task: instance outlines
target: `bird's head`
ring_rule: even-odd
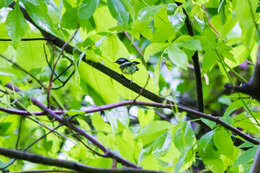
[[[118,59],[114,62],[120,65],[124,63],[129,62],[129,60],[125,58],[120,58]]]

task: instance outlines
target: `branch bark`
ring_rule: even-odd
[[[27,152],[18,151],[10,149],[0,147],[0,155],[3,155],[7,157],[14,158],[18,160],[24,160],[29,161],[35,163],[43,164],[47,165],[60,167],[69,169],[74,170],[79,172],[98,173],[160,173],[157,171],[144,170],[136,169],[131,169],[127,168],[123,169],[104,169],[91,167],[77,162],[70,161],[59,159],[55,159],[36,154],[27,153]]]
[[[230,90],[232,90],[236,92],[239,92],[247,94],[259,101],[260,101],[260,67],[260,44],[258,47],[258,55],[254,70],[254,72],[250,79],[247,83],[243,83],[242,86],[234,86],[231,84],[225,84],[225,87]]]
[[[84,54],[84,56],[82,59],[82,61],[93,67],[103,73],[107,75],[121,84],[127,88],[146,98],[147,98],[155,102],[162,103],[166,100],[168,104],[175,104],[175,103],[159,96],[147,90],[130,80],[126,78],[122,75],[118,73],[104,65],[98,62],[93,61],[89,59],[86,59]],[[65,45],[65,41],[47,32],[38,26],[32,19],[28,14],[24,8],[20,6],[20,8],[26,20],[28,21],[38,29],[49,42],[61,48]],[[79,55],[80,54],[84,53],[79,50],[68,44],[64,47],[65,51],[70,54],[73,54],[73,51],[79,51]],[[197,94],[199,99],[199,105],[203,105],[202,88],[203,87],[200,87],[196,89],[201,91],[200,94]],[[198,121],[199,124],[204,127],[208,129],[210,128],[206,125],[206,124],[201,121]],[[8,7],[13,8],[16,2],[12,2]],[[194,118],[196,118],[191,115],[189,116],[194,119]],[[203,110],[202,108],[203,106],[198,110]],[[141,89],[143,91],[140,93]],[[201,85],[197,85],[197,87],[199,86]],[[200,69],[199,72],[200,74]]]
[[[194,69],[195,78],[196,82],[196,89],[198,105],[198,109],[200,112],[204,112],[204,108],[203,93],[202,81],[201,77],[201,73],[199,61],[198,51],[195,51],[194,55],[192,57]],[[185,22],[188,32],[190,36],[193,36],[194,34],[190,19],[185,9],[183,9],[184,13],[186,16]]]
[[[204,118],[212,121],[230,130],[234,133],[248,141],[252,143],[257,145],[260,144],[260,141],[250,136],[229,124],[223,121],[218,117],[213,116],[209,114],[204,113],[184,106],[178,106],[178,109],[186,112],[192,115],[197,118]],[[88,113],[90,113],[102,111],[119,107],[129,105],[149,106],[153,107],[162,108],[167,108],[173,110],[175,110],[175,105],[171,104],[167,104],[151,102],[146,102],[134,100],[127,100],[129,101],[124,101],[112,104],[104,105],[91,108],[83,112]],[[59,111],[53,111],[47,108],[48,107],[44,108],[44,105],[40,105],[44,111],[44,112],[36,112],[33,114],[38,115],[42,115],[46,114],[45,112],[49,113],[54,114],[59,117],[57,114],[62,114],[67,112],[65,110]],[[26,111],[16,110],[12,110],[0,107],[0,111],[8,111],[8,113],[10,113],[22,115],[26,115],[27,113]],[[11,89],[13,89],[18,92],[20,91],[19,89],[14,87],[10,84],[5,85]],[[40,104],[36,102],[37,106]],[[75,131],[77,131],[76,128]],[[21,114],[18,113],[23,113]]]
[[[86,138],[99,148],[105,153],[106,157],[110,157],[116,160],[120,163],[126,166],[138,169],[140,169],[140,167],[139,167],[127,160],[119,156],[108,149],[103,145],[96,139],[90,135],[84,130],[77,127],[71,124],[70,121],[58,115],[46,106],[36,99],[34,98],[30,98],[33,104],[40,108],[41,109],[45,112],[52,118],[74,131],[78,133]],[[19,92],[21,91],[20,89],[16,87],[11,85],[12,84],[7,84],[6,87],[15,91],[15,92]]]

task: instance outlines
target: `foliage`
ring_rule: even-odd
[[[217,116],[229,125],[249,134],[256,139],[260,139],[260,107],[257,101],[239,93],[226,95],[224,83],[240,84],[244,78],[248,80],[252,74],[257,57],[257,49],[260,44],[259,39],[260,6],[257,0],[149,0],[17,0],[13,8],[8,8],[12,0],[0,0],[0,39],[12,39],[8,41],[0,40],[0,76],[1,88],[0,107],[31,112],[43,111],[29,99],[35,97],[52,110],[69,110],[63,117],[72,117],[74,124],[96,138],[101,144],[121,157],[145,169],[169,172],[192,172],[193,169],[208,170],[215,173],[230,172],[249,172],[256,150],[256,146],[216,122],[196,116],[182,110],[178,105],[185,105],[196,110],[197,96],[193,65],[195,52],[197,52],[200,64],[205,112]],[[88,149],[82,142],[100,154],[103,150],[93,143],[73,132],[70,128],[63,126],[57,130],[63,137],[57,134],[51,133],[31,147],[28,151],[50,157],[77,161],[86,165],[101,168],[123,168],[124,164],[116,162],[113,157],[103,157]],[[60,124],[51,117],[31,115],[26,117],[0,112],[0,146],[6,148],[23,149],[49,131],[44,126],[54,128]],[[83,112],[94,107],[118,102],[123,100],[152,101],[140,91],[136,92],[131,88],[135,83],[164,99],[166,105],[166,99],[178,103],[169,110],[132,104],[107,110],[99,110],[87,114]],[[107,73],[86,62],[90,61],[104,65],[122,75],[118,65],[114,63],[120,56],[140,62],[139,69],[134,75],[123,76],[132,81],[126,86]],[[33,164],[23,161],[17,161],[6,169],[13,171],[53,168],[42,164]],[[43,34],[42,30],[68,42],[75,47],[72,52],[68,52],[64,45],[55,45],[49,37]],[[9,82],[22,90],[19,95],[5,86]],[[10,158],[0,156],[0,167],[9,163]],[[23,16],[23,11],[19,6],[24,8],[33,21],[30,21]],[[45,36],[45,40],[27,40],[25,38],[43,38]]]

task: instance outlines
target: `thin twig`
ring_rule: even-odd
[[[21,135],[22,125],[22,124],[24,117],[20,117],[19,121],[18,134],[17,138],[16,143],[15,149],[18,150],[18,147]],[[6,166],[2,167],[0,167],[0,170],[4,170],[13,164],[16,160],[17,159],[14,159],[10,161]]]
[[[63,83],[65,82],[58,78],[70,69],[69,68],[73,65],[72,63],[64,69],[59,75],[55,75],[57,76],[53,79],[53,82],[58,79],[61,83]],[[56,74],[56,73],[55,72],[55,74]]]
[[[47,89],[47,102],[49,108],[50,105],[50,98],[51,92],[53,81],[53,76],[55,72],[56,64],[57,66],[58,62],[62,56],[63,52],[65,48],[75,37],[78,31],[79,27],[78,27],[68,42],[65,42],[63,46],[62,45],[61,50],[56,60],[53,65],[52,72],[50,76],[49,83],[49,85]]]
[[[102,154],[96,151],[89,146],[83,141],[82,141],[78,135],[79,134],[75,134],[74,137],[83,145],[92,152],[97,155],[101,157],[108,157],[108,155],[104,154]]]
[[[21,136],[22,126],[24,117],[20,117],[19,122],[18,132],[16,144],[15,148],[18,149],[19,144]]]
[[[54,41],[52,39],[44,38],[24,38],[20,40],[23,41],[43,41],[41,40],[46,41]],[[0,41],[12,41],[12,39],[0,39]]]
[[[55,128],[49,131],[49,132],[37,139],[29,145],[24,149],[22,151],[24,152],[28,150],[30,148],[35,144],[44,138],[48,135],[55,131],[60,127],[63,125],[60,125]],[[3,170],[7,168],[13,164],[14,164],[17,159],[13,159],[10,163],[5,166],[1,168],[0,169],[1,170]]]
[[[137,93],[139,93],[142,87],[131,81],[115,71],[109,68],[101,63],[93,61],[94,60],[86,59],[85,56],[82,58],[82,62],[83,61],[94,68],[110,77],[118,82],[122,85]],[[47,38],[52,38],[52,41],[49,42],[61,48],[65,43],[63,40],[47,32],[38,26],[32,19],[28,14],[24,8],[20,6],[20,8],[26,20],[32,24],[34,26]],[[142,96],[155,102],[161,103],[165,101],[165,99],[148,90],[144,89],[142,93]],[[73,54],[73,50],[75,50],[75,48],[68,44],[65,48],[65,51],[70,54]],[[14,2],[9,5],[10,8],[14,8],[15,2]],[[201,122],[200,124],[204,126],[204,127],[208,127],[205,123]],[[175,104],[172,101],[167,100],[167,103]],[[79,51],[80,55],[83,52]],[[195,117],[190,117],[193,118]]]
[[[250,1],[251,0],[248,0],[249,7],[250,9],[250,13],[254,24],[257,32],[258,32],[258,36],[260,37],[260,30],[258,28],[257,24],[253,10],[252,5]]]
[[[149,73],[145,84],[143,88],[141,88],[139,94],[135,97],[134,101],[136,101],[141,95],[143,91],[146,87],[148,85],[150,78],[150,76]]]
[[[15,103],[24,110],[20,110],[12,112],[13,111],[10,111],[15,109],[1,108],[0,107],[0,111],[6,112],[12,114],[20,115],[24,116],[32,121],[49,130],[53,130],[51,129],[53,128],[49,127],[40,121],[36,119],[35,120],[32,116],[38,116],[32,112],[28,111],[25,106],[18,101]],[[56,135],[61,137],[72,142],[72,143],[76,143],[75,142],[63,134],[57,131],[54,131],[54,132]],[[46,115],[46,113],[44,112],[42,112],[42,115]],[[10,95],[8,92],[4,92],[5,94],[9,94]],[[14,88],[11,89],[14,90]],[[30,115],[31,115],[31,116],[27,116]],[[23,114],[20,114],[21,113]]]
[[[210,15],[209,16],[208,11],[205,7],[203,3],[201,6],[205,13],[207,17],[208,23],[209,25],[216,33],[217,34],[219,35],[220,34],[218,30],[212,25]]]
[[[74,74],[75,72],[75,68],[68,77],[61,85],[57,87],[53,87],[52,90],[56,90],[61,88],[66,85],[66,84],[71,78]]]
[[[15,158],[19,160],[24,160],[29,161],[35,163],[60,167],[69,169],[74,170],[79,172],[92,173],[159,173],[159,171],[146,170],[134,169],[130,168],[118,169],[110,169],[96,168],[85,165],[78,162],[69,161],[61,159],[55,159],[37,154],[32,154],[27,152],[12,150],[14,149],[9,149],[0,147],[0,155],[2,155],[8,157]]]
[[[131,37],[128,32],[124,32],[125,35],[132,44],[135,49],[136,49],[140,56],[141,55],[143,58],[144,56],[144,55],[140,48],[134,43]]]
[[[67,173],[79,173],[71,170],[59,169],[41,169],[39,170],[33,170],[25,171],[11,172],[8,173],[43,173],[54,172],[58,173],[62,172]]]
[[[45,87],[39,79],[38,79],[33,75],[18,64],[10,59],[1,54],[0,53],[0,57],[12,64],[18,68],[22,71],[27,74],[37,82],[41,87],[45,89]]]
[[[182,111],[184,111],[190,114],[191,115],[193,115],[197,118],[204,118],[212,121],[230,130],[239,136],[250,142],[254,144],[260,144],[260,141],[244,133],[238,129],[221,120],[219,117],[213,116],[209,114],[204,113],[184,106],[178,105],[178,109]],[[112,104],[104,105],[89,109],[83,112],[88,113],[90,113],[102,111],[106,110],[123,106],[130,105],[148,106],[160,108],[167,108],[173,110],[177,107],[174,106],[176,105],[151,102],[136,101],[132,100],[127,100],[129,101],[124,101]],[[44,107],[45,106],[41,104],[41,105],[44,109],[45,112],[50,111],[47,113],[55,115],[58,121],[64,121],[62,120],[58,120],[60,119],[58,115],[59,114],[64,113],[64,111],[53,111]],[[80,131],[82,130],[77,129],[73,129],[84,136],[83,132]],[[12,88],[12,87],[9,83],[7,86],[8,88]],[[15,90],[19,92],[19,88],[15,88],[17,89]],[[99,147],[99,144],[95,145]],[[102,150],[105,151],[104,147]],[[87,136],[89,135],[84,134]]]
[[[46,49],[43,43],[43,47],[45,60],[48,65],[48,66],[52,72],[52,68],[50,62],[49,62],[47,54]],[[54,74],[57,78],[57,75],[54,71]],[[57,79],[61,82],[62,82],[58,77]]]
[[[99,148],[107,155],[112,158],[115,159],[122,164],[126,166],[138,169],[141,169],[133,163],[121,157],[108,149],[103,145],[95,138],[90,135],[84,130],[71,124],[70,121],[69,121],[58,115],[53,111],[47,107],[35,98],[31,98],[32,103],[41,109],[45,112],[52,118],[64,125],[65,125],[71,129],[72,130],[85,137],[86,138]],[[22,91],[20,89],[16,87],[11,85],[12,84],[7,84],[6,87],[7,87],[14,90],[14,91],[18,92]]]

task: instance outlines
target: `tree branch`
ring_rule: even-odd
[[[212,121],[228,129],[239,136],[250,142],[254,144],[260,144],[260,141],[244,133],[238,129],[223,121],[218,117],[213,116],[209,114],[204,113],[184,106],[178,106],[178,110],[184,111],[192,115],[197,118],[204,118]],[[112,104],[104,105],[91,108],[83,112],[88,113],[98,112],[106,110],[123,106],[130,105],[148,106],[160,108],[167,108],[173,110],[175,110],[175,105],[171,104],[167,104],[151,102],[146,102],[134,100],[127,100],[129,101],[124,101]],[[63,110],[61,111],[55,111],[49,110],[51,109],[46,110],[42,108],[44,111],[50,114],[50,112],[56,116],[58,117],[57,121],[61,121],[60,118],[57,114],[62,114],[67,112]],[[25,111],[15,110],[13,111],[9,109],[7,109],[8,113],[16,113],[21,112],[24,116],[26,113]],[[10,83],[5,86],[12,89],[13,87],[18,93],[19,89],[18,88],[14,88]],[[42,112],[36,112],[33,114],[40,115],[45,114]],[[0,110],[7,110],[5,109],[7,108],[4,109],[0,107]],[[78,132],[82,130],[79,130],[79,131],[75,129]],[[43,106],[45,105],[40,105]]]
[[[259,101],[260,101],[260,67],[260,44],[258,47],[258,55],[256,63],[254,70],[254,72],[250,79],[247,83],[243,83],[242,86],[234,86],[231,84],[225,84],[225,88],[235,91],[235,92],[239,92],[247,94]]]
[[[18,151],[10,149],[0,147],[0,155],[3,155],[7,157],[19,159],[17,160],[24,160],[29,161],[34,163],[38,163],[47,165],[54,166],[71,169],[77,171],[81,172],[96,173],[138,173],[160,173],[157,171],[143,170],[135,169],[131,169],[127,168],[123,169],[104,169],[91,167],[77,162],[70,161],[59,159],[55,159],[36,154],[27,153],[27,152]]]
[[[40,137],[33,142],[24,149],[22,151],[24,152],[31,148],[32,146],[44,138],[48,135],[54,132],[63,125],[60,125],[56,127]],[[5,166],[1,168],[0,169],[3,170],[7,168],[13,164],[16,160],[16,159],[12,160],[11,162]]]
[[[133,42],[132,43],[132,39],[128,32],[124,32],[125,35],[132,44],[133,46],[136,50],[140,56],[142,56],[143,59],[144,55],[141,49]]]
[[[42,38],[22,38],[21,41],[52,41],[50,39]],[[0,39],[0,41],[12,41],[12,39]]]
[[[142,96],[151,100],[155,102],[162,103],[166,100],[167,100],[167,103],[172,104],[174,104],[174,102],[170,101],[161,97],[153,93],[148,90],[144,89],[143,88],[132,81],[126,78],[122,75],[118,73],[104,65],[98,62],[93,61],[85,58],[87,56],[83,55],[85,56],[82,59],[82,61],[95,68],[96,69],[112,78],[127,88],[139,94],[140,90],[143,90],[141,94]],[[20,8],[26,20],[28,21],[38,29],[40,30],[44,37],[51,40],[49,42],[61,48],[65,43],[63,40],[47,32],[41,28],[33,21],[24,8],[20,6]],[[65,51],[70,54],[73,54],[73,50],[75,50],[79,51],[79,55],[80,54],[84,53],[70,45],[68,43],[64,48]],[[199,105],[203,105],[203,100],[201,96],[202,94],[202,87],[198,87],[200,85],[197,85],[198,88],[197,89],[201,91],[198,95],[199,99],[200,97]],[[16,2],[12,2],[8,7],[13,8]],[[199,122],[201,125],[208,128],[208,127],[205,123],[201,122]],[[191,118],[195,118],[192,115],[191,116]],[[200,73],[200,69],[198,72]],[[201,77],[200,80],[201,82]]]
[[[10,59],[6,57],[1,54],[0,53],[0,57],[5,60],[12,64],[19,69],[30,76],[32,78],[43,88],[45,88],[45,87],[39,79],[38,79],[33,75],[18,64]]]
[[[203,94],[202,82],[201,75],[199,60],[198,51],[195,51],[194,55],[192,57],[194,69],[195,76],[196,82],[197,97],[198,105],[198,109],[200,112],[204,112]],[[189,35],[192,36],[194,35],[192,27],[191,22],[187,13],[185,9],[183,9],[184,13],[186,17],[185,22]]]
[[[107,156],[108,157],[110,157],[116,160],[120,163],[126,166],[139,169],[141,168],[139,167],[127,160],[119,156],[108,149],[103,145],[96,139],[90,135],[84,130],[72,125],[68,120],[58,115],[50,109],[36,99],[32,97],[30,98],[32,102],[32,103],[41,109],[45,112],[52,118],[64,125],[65,125],[71,129],[72,130],[78,133],[86,138],[103,151]],[[15,87],[10,84],[7,84],[6,87],[7,87],[14,90],[14,91],[18,92],[22,91],[19,88]]]
[[[67,173],[78,173],[76,171],[61,169],[42,169],[38,170],[31,170],[25,171],[11,172],[8,173],[44,173],[49,172],[62,173],[60,172]]]

